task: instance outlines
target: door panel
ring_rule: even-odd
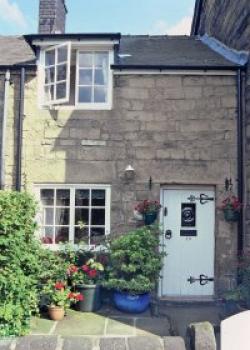
[[[167,229],[172,231],[172,235],[167,235],[164,239],[165,248],[167,255],[164,262],[162,286],[161,291],[162,296],[210,296],[214,294],[214,283],[211,281],[206,282],[205,280],[194,282],[193,278],[197,279],[202,275],[212,278],[214,277],[214,238],[215,208],[214,191],[210,190],[201,191],[196,189],[192,190],[188,189],[169,189],[163,191],[163,207],[167,207],[167,215],[163,217],[163,223],[164,233]],[[199,201],[201,193],[208,197],[202,196],[203,200]]]

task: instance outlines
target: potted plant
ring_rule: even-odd
[[[44,292],[48,298],[49,306],[48,304],[48,309],[49,317],[53,320],[58,321],[63,319],[65,314],[65,310],[70,307],[71,303],[76,303],[77,301],[81,301],[85,298],[79,293],[72,293],[65,283],[60,281],[58,281],[55,283],[51,282],[47,285],[44,288]]]
[[[231,194],[232,195],[227,196],[222,202],[222,208],[224,215],[225,220],[229,222],[234,222],[239,220],[239,216],[242,204],[241,206],[241,204],[239,200],[236,196]]]
[[[138,203],[135,208],[135,213],[137,213],[137,215],[141,215],[143,217],[145,225],[150,225],[154,223],[157,218],[158,213],[161,207],[159,201],[147,200],[145,200]]]
[[[159,231],[155,229],[151,229],[147,227],[143,227],[130,232],[112,241],[110,245],[110,265],[108,269],[108,278],[102,283],[105,287],[113,290],[113,298],[115,306],[120,310],[133,313],[137,313],[145,311],[148,307],[150,302],[150,292],[154,291],[157,285],[159,275],[162,265],[162,259],[165,254],[159,251]]]
[[[68,275],[74,290],[78,292],[82,295],[84,295],[84,299],[79,301],[76,305],[77,310],[87,312],[97,311],[101,306],[100,286],[99,282],[101,275],[104,270],[103,265],[99,262],[97,262],[94,258],[90,258],[85,264],[79,267],[75,265],[70,265],[68,269]]]

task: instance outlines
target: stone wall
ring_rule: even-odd
[[[225,177],[232,177],[235,183],[236,173],[236,76],[185,76],[155,75],[150,77],[146,76],[115,76],[114,105],[111,111],[50,110],[38,109],[37,96],[37,80],[31,76],[26,78],[24,127],[23,136],[23,156],[22,179],[24,188],[33,191],[33,184],[46,183],[99,183],[112,185],[111,229],[113,234],[121,233],[134,226],[133,209],[136,201],[148,198],[159,199],[161,186],[173,184],[188,185],[215,185],[218,207],[223,194]],[[217,291],[228,286],[228,275],[232,272],[237,253],[236,226],[225,223],[221,210],[216,209],[216,283]],[[14,129],[17,113],[18,80],[10,87],[10,101],[9,105],[6,176],[6,180],[9,188],[13,187],[15,179],[15,134]],[[134,181],[127,181],[124,177],[124,170],[128,164],[132,164],[136,173]],[[151,176],[153,185],[150,191],[148,184]]]
[[[249,19],[250,15],[250,9],[249,0],[205,0],[203,6],[201,17],[201,21],[199,29],[199,34],[203,35],[205,33],[218,39],[230,47],[239,50],[243,50],[250,51],[250,23]],[[246,99],[246,121],[245,125],[246,131],[246,152],[245,156],[246,160],[246,223],[245,248],[246,250],[250,250],[250,171],[250,59],[249,61],[246,76],[246,89],[245,93]]]

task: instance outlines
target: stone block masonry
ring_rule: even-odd
[[[224,188],[225,177],[231,177],[235,183],[237,177],[236,168],[236,76],[195,76],[191,74],[183,76],[164,75],[114,76],[113,109],[109,111],[61,110],[56,112],[38,108],[36,103],[37,95],[37,80],[33,77],[27,77],[23,143],[23,187],[33,191],[33,184],[44,183],[112,184],[111,234],[118,234],[136,226],[133,216],[133,209],[136,201],[149,198],[159,199],[161,185],[215,185],[217,202],[219,205]],[[236,227],[231,225],[227,226],[228,245],[218,238],[223,219],[217,208],[216,241],[216,262],[218,279],[222,280],[229,266],[235,264],[236,252]],[[16,115],[11,107],[8,118],[8,136],[6,166],[7,171],[6,178],[9,187],[13,187],[14,177],[13,173],[15,165],[13,151],[15,135],[13,131]],[[135,170],[135,179],[129,183],[124,177],[124,170],[131,163]],[[10,95],[13,100],[16,93],[12,85]],[[152,176],[152,188],[150,191],[147,183]],[[221,287],[228,283],[223,280]]]

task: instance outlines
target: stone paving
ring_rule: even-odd
[[[209,321],[215,326],[219,324],[219,309],[214,306],[186,306],[162,305],[158,317],[152,317],[150,311],[136,315],[125,314],[116,310],[111,307],[104,307],[97,313],[83,313],[72,310],[68,311],[66,316],[63,321],[57,322],[52,321],[46,318],[33,318],[31,324],[31,334],[28,336],[11,340],[4,340],[0,341],[0,350],[111,350],[182,350],[189,349],[188,344],[184,345],[184,341],[188,325],[193,322],[205,321]]]

